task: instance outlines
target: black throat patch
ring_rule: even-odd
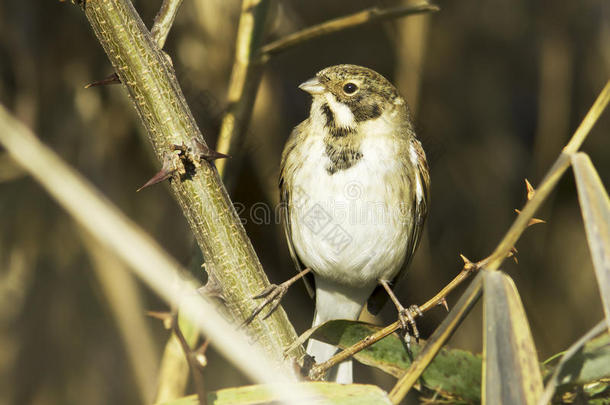
[[[334,114],[328,104],[324,103],[321,107],[321,111],[325,119],[325,127],[328,131],[325,141],[325,153],[330,160],[325,169],[330,176],[339,171],[348,169],[357,163],[363,156],[359,149],[360,143],[359,137],[356,133],[356,129],[336,126]]]
[[[348,169],[358,163],[358,162],[363,156],[359,149],[358,145],[350,145],[349,143],[339,141],[337,138],[326,140],[325,152],[330,162],[326,165],[326,170],[329,175],[332,175],[339,171]]]

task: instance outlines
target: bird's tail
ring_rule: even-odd
[[[312,328],[333,319],[338,319],[357,320],[362,309],[372,289],[358,289],[348,288],[316,278],[316,309]],[[314,339],[310,339],[307,348],[307,354],[313,357],[316,363],[320,363],[326,361],[339,351],[337,347]],[[325,377],[325,380],[332,381],[344,384],[349,384],[353,382],[352,361],[347,360],[332,368]]]

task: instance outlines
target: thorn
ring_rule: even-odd
[[[464,261],[464,265],[463,269],[468,271],[472,271],[478,266],[473,263],[467,258],[462,254],[460,254],[461,259]]]
[[[204,339],[203,343],[200,346],[197,350],[192,351],[192,355],[198,366],[202,369],[208,364],[206,353],[207,349],[209,345],[209,339]]]
[[[449,311],[449,309],[448,304],[445,297],[443,297],[438,303],[437,305],[443,306],[446,310],[448,313]]]
[[[531,218],[529,222],[528,221],[528,226],[530,226],[541,223],[546,223],[546,221],[541,219],[535,218]]]
[[[171,155],[166,153],[164,156],[163,161],[162,167],[159,172],[158,172],[150,179],[146,183],[135,191],[138,192],[145,188],[161,182],[171,177],[173,173],[177,171],[177,169],[173,163]]]
[[[112,73],[112,74],[100,80],[95,81],[91,82],[84,86],[85,89],[105,85],[120,84],[121,82],[117,74],[116,73]]]
[[[512,247],[508,253],[507,256],[508,258],[512,257],[516,264],[518,264],[518,260],[517,256],[516,256],[518,252],[516,248],[514,247]]]
[[[205,339],[198,349],[196,351],[197,355],[198,354],[204,355],[206,352],[210,342],[209,343],[209,339]]]
[[[471,261],[462,254],[459,254],[465,265],[473,263]]]
[[[76,5],[80,5],[83,9],[84,11],[86,8],[86,0],[71,0],[71,3]],[[65,2],[67,0],[58,0],[61,2]]]
[[[149,316],[162,321],[165,329],[171,329],[173,320],[173,316],[170,312],[152,311],[148,311],[147,314]]]
[[[161,170],[150,179],[143,185],[135,191],[137,192],[141,191],[143,189],[153,185],[161,182],[167,179],[172,175],[175,170],[176,169],[167,170],[166,168],[162,168]]]
[[[534,196],[535,194],[535,190],[526,177],[525,182],[525,183],[527,191],[527,200],[531,200]]]
[[[210,162],[217,159],[226,158],[230,158],[230,156],[216,151],[210,148],[206,145],[194,137],[192,140],[192,146],[194,154]]]
[[[531,218],[528,223],[527,227],[537,224],[542,223],[546,223],[546,221],[538,218]],[[517,209],[513,210],[518,214],[521,214],[521,211]]]

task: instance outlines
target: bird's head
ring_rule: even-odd
[[[395,87],[384,77],[371,69],[354,65],[343,64],[332,66],[320,71],[311,79],[303,83],[299,87],[313,96],[312,115],[321,116],[325,123],[325,127],[335,131],[340,135],[356,130],[359,124],[377,119],[386,113],[397,110],[406,111],[404,99],[400,97]]]

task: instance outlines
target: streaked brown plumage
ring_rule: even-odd
[[[427,213],[429,189],[429,175],[424,151],[415,136],[406,103],[387,79],[367,68],[351,65],[337,65],[323,70],[299,87],[313,95],[310,116],[295,128],[287,142],[282,157],[280,180],[280,192],[283,209],[284,227],[292,258],[299,270],[307,266],[313,271],[316,285],[316,311],[314,325],[336,318],[356,319],[368,299],[370,311],[377,312],[388,297],[378,286],[380,281],[394,282],[403,274],[417,247]],[[331,356],[337,348],[312,340],[307,350],[319,363]],[[343,382],[351,382],[351,364],[342,364],[330,378]],[[345,205],[345,215],[340,215],[337,205]]]

